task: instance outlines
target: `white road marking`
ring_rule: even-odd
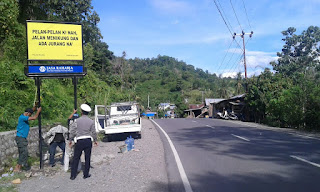
[[[215,128],[209,125],[206,125],[208,127],[213,128]]]
[[[192,120],[192,122],[195,122],[196,124],[197,121]]]
[[[153,120],[151,120],[152,122],[156,124],[163,133],[167,139],[172,150],[176,161],[181,178],[183,182],[184,187],[186,192],[193,192],[190,184],[184,169],[178,154],[173,144],[173,143],[167,133]]]
[[[250,140],[243,137],[237,135],[231,134],[233,136],[238,138],[249,142]]]
[[[312,165],[320,168],[320,165],[318,164],[304,159],[293,155],[291,155],[289,156],[295,159],[299,160]]]
[[[294,136],[298,136],[304,138],[315,139],[320,140],[317,138],[305,135],[298,134],[290,133],[290,134]]]

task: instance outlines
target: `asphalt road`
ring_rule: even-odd
[[[158,119],[154,121],[167,133],[176,150],[179,157],[192,191],[197,192],[205,191],[212,192],[262,192],[266,191],[279,192],[287,191],[294,192],[305,192],[320,191],[320,140],[315,137],[307,137],[295,132],[284,131],[277,129],[247,126],[247,124],[229,120],[209,119]],[[174,154],[166,137],[159,128],[160,135],[164,144],[165,150],[170,191],[185,191],[184,179],[181,179],[179,169],[175,160]]]

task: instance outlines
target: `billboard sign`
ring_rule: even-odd
[[[65,23],[38,21],[27,21],[27,35],[28,57],[28,61],[40,61],[38,60],[47,61],[83,61],[83,48],[82,29],[82,25],[78,23]]]

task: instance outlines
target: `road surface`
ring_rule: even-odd
[[[305,191],[320,191],[320,140],[315,137],[304,136],[296,132],[284,131],[277,129],[249,126],[245,123],[230,120],[208,119],[158,119],[154,120],[155,124],[161,126],[158,129],[164,144],[167,164],[170,191],[192,191],[196,192],[200,191],[221,192],[264,192],[278,192],[288,191],[292,192]],[[178,156],[178,161],[165,134],[170,138]],[[162,133],[161,128],[166,133]]]

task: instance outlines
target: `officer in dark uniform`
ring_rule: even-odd
[[[81,117],[77,119],[77,121],[71,125],[70,130],[70,140],[69,145],[72,145],[72,140],[73,140],[75,144],[74,155],[73,161],[71,169],[71,175],[70,179],[73,180],[76,178],[78,164],[83,150],[85,154],[85,168],[83,172],[83,178],[85,179],[90,177],[91,175],[89,174],[90,166],[91,153],[92,147],[92,143],[93,141],[96,147],[97,145],[97,136],[95,128],[94,121],[88,117],[88,115],[91,110],[90,106],[87,105],[87,104],[83,104],[79,107],[81,108]]]

